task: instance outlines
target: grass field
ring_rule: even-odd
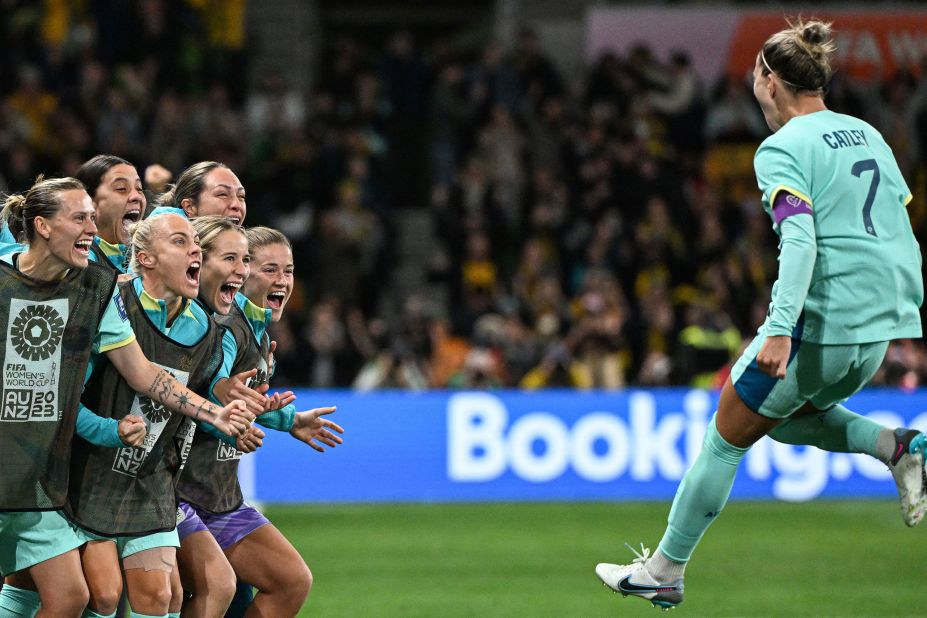
[[[644,542],[654,549],[663,530],[669,503],[579,503],[507,504],[376,505],[310,505],[269,507],[267,513],[307,560],[316,578],[311,597],[300,616],[357,617],[530,617],[663,616],[647,602],[610,593],[594,576],[596,561],[629,561],[633,556],[622,544]],[[804,504],[765,502],[733,502],[705,536],[686,575],[686,601],[667,616],[927,616],[927,527],[912,529],[904,527],[894,501],[821,501]]]

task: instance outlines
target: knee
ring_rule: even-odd
[[[90,599],[90,594],[85,582],[81,581],[62,581],[58,583],[53,591],[40,590],[39,594],[42,608],[48,615],[56,616],[79,615],[88,604]],[[115,612],[115,605],[110,613]]]
[[[311,571],[307,565],[303,564],[303,570],[300,576],[300,585],[303,590],[305,590],[306,597],[310,593],[313,582],[313,575]]]
[[[211,574],[209,580],[209,596],[215,599],[221,605],[228,606],[232,601],[236,593],[237,579],[233,569],[226,563],[220,573]]]
[[[122,582],[121,578],[112,580],[88,582],[89,590],[89,607],[95,612],[104,615],[108,615],[116,612],[122,592]]]
[[[178,577],[176,580],[172,578],[171,585],[171,600],[168,609],[168,613],[180,613],[184,599],[184,592]]]
[[[288,596],[292,599],[294,603],[301,605],[310,593],[313,581],[313,576],[310,570],[304,561],[300,560],[291,571],[286,583],[283,589],[287,591]]]
[[[156,590],[151,591],[150,598],[152,605],[160,609],[161,607],[166,612],[169,608],[173,599],[173,593],[169,582],[167,585],[163,586]]]

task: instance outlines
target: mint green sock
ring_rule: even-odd
[[[831,452],[864,453],[886,462],[891,457],[894,445],[891,430],[838,404],[825,412],[786,419],[770,432],[769,436],[779,442],[796,445],[810,445]],[[886,442],[885,435],[890,438]]]
[[[167,614],[167,618],[180,618],[181,615],[180,612],[170,612]]]
[[[130,618],[167,618],[167,614],[157,615],[159,616],[154,616],[143,614],[138,613],[134,611],[130,611]]]
[[[728,499],[739,463],[749,449],[736,447],[725,441],[717,431],[715,419],[713,417],[707,428],[701,451],[693,465],[685,475],[677,491],[668,519],[668,526],[659,546],[659,552],[676,563],[686,563],[708,527],[720,513]]]
[[[95,612],[87,607],[81,615],[81,618],[115,618],[117,612],[105,615]]]
[[[33,618],[40,607],[40,599],[37,592],[18,588],[4,583],[1,591],[0,589],[0,618]]]

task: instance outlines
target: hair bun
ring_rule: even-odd
[[[820,21],[811,21],[801,25],[801,36],[802,40],[811,45],[818,46],[824,44],[829,39],[831,32],[831,25]]]

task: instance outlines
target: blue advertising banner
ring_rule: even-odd
[[[289,436],[268,430],[264,448],[242,459],[242,485],[247,495],[264,502],[638,500],[672,498],[681,477],[699,452],[705,428],[715,409],[718,393],[685,388],[612,392],[551,391],[405,392],[297,391],[299,410],[336,404],[338,411],[329,417],[345,428],[344,444],[321,454]],[[871,497],[895,495],[895,488],[886,466],[873,458],[776,443],[767,438],[754,445],[741,465],[732,498],[804,500],[820,497]],[[905,394],[895,390],[869,389],[854,396],[847,406],[889,427],[908,426],[927,431],[927,389]]]

